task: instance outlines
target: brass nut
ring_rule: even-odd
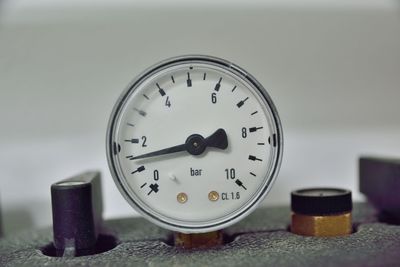
[[[329,237],[338,236],[343,236],[351,234],[352,230],[352,219],[351,212],[347,212],[347,213],[331,215],[316,216],[310,215],[305,215],[293,213],[292,216],[291,231],[295,234],[307,236]]]
[[[202,233],[192,234],[188,234],[180,233],[176,232],[174,235],[174,243],[176,247],[183,249],[192,249],[205,248],[209,248],[221,245],[223,244],[223,235],[222,231],[213,231],[215,232]]]

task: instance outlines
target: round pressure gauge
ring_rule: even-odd
[[[114,108],[109,122],[107,138],[107,153],[109,165],[112,175],[121,193],[132,206],[147,219],[164,228],[185,233],[196,233],[214,231],[233,224],[248,215],[264,198],[271,188],[280,168],[283,147],[282,130],[277,111],[270,97],[262,86],[248,73],[239,67],[229,62],[218,58],[206,56],[183,56],[164,61],[148,69],[136,78],[121,95]]]

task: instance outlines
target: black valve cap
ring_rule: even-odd
[[[54,246],[56,250],[57,256],[79,256],[93,254],[102,224],[102,206],[101,185],[100,172],[94,171],[80,174],[76,176],[57,182],[51,186],[53,222]]]
[[[306,189],[302,189],[291,192],[291,207],[293,212],[305,215],[311,215],[315,216],[330,215],[344,213],[352,211],[352,198],[351,191],[345,189],[333,188],[310,188]]]

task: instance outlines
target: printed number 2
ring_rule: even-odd
[[[147,142],[147,137],[145,136],[143,136],[141,137],[142,141],[142,147],[147,147],[146,140]]]

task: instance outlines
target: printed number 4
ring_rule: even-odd
[[[171,107],[171,103],[169,99],[169,97],[168,95],[165,102],[165,106],[170,107]]]

